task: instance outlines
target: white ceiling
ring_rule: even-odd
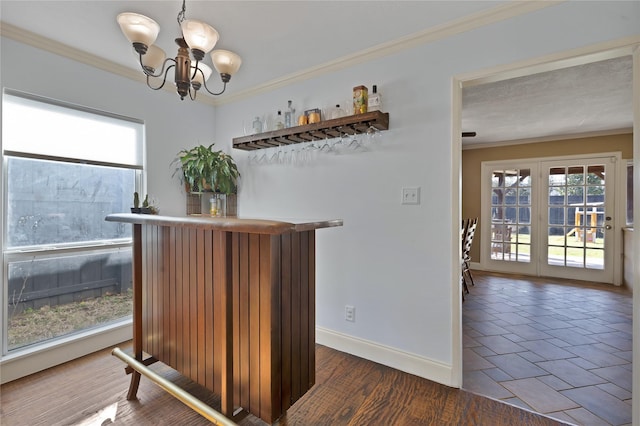
[[[241,69],[232,79],[226,94],[233,95],[368,49],[476,14],[507,3],[502,1],[235,1],[186,1],[186,17],[206,21],[218,30],[221,37],[216,47],[235,51],[244,59]],[[632,127],[631,84],[631,60],[619,59],[467,88],[463,92],[463,131],[477,131],[477,138],[465,138],[464,144],[494,142],[627,128]],[[129,11],[146,15],[159,22],[161,30],[156,44],[172,56],[175,51],[173,39],[180,35],[176,17],[183,1],[57,1],[1,0],[0,5],[0,19],[4,22],[133,69],[137,69],[137,61],[128,42],[121,32],[115,20],[118,13]],[[218,88],[219,81],[212,77],[212,89]]]

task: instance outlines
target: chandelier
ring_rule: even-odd
[[[213,96],[223,94],[232,75],[237,72],[241,64],[241,58],[236,54],[227,50],[214,50],[210,54],[214,67],[219,74],[223,83],[222,91],[215,93],[209,90],[206,83],[212,72],[211,68],[202,61],[207,53],[212,50],[219,38],[218,32],[211,26],[201,21],[185,19],[186,6],[184,0],[182,7],[176,18],[181,29],[182,37],[174,39],[179,48],[175,58],[166,58],[165,52],[154,44],[160,29],[159,25],[153,20],[143,15],[135,13],[122,13],[117,16],[117,21],[123,33],[132,44],[135,51],[138,55],[141,68],[145,75],[148,87],[154,90],[160,90],[166,82],[169,70],[174,68],[174,79],[178,94],[182,100],[188,95],[194,101],[197,93],[202,87]],[[162,83],[155,88],[151,83],[152,78],[162,78]],[[195,61],[190,59],[190,53]]]

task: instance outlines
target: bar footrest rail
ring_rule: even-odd
[[[112,355],[118,358],[132,368],[158,385],[174,397],[214,424],[222,426],[236,426],[238,425],[200,400],[166,379],[154,372],[141,362],[140,362],[117,347],[112,350]]]

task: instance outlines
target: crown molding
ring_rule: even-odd
[[[215,106],[234,102],[299,82],[389,55],[420,45],[432,42],[518,16],[536,11],[565,2],[568,0],[528,1],[514,1],[441,24],[407,36],[371,47],[351,55],[344,56],[321,65],[305,69],[232,94],[228,94],[215,99],[209,96],[199,96],[196,101]],[[90,53],[77,49],[4,22],[0,20],[0,35],[67,58],[89,65],[102,70],[146,84],[146,80],[140,72],[105,59]],[[173,88],[169,86],[162,89],[173,93]]]

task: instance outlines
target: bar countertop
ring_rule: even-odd
[[[342,226],[344,222],[340,219],[324,220],[294,219],[290,218],[267,219],[236,217],[213,217],[206,215],[174,216],[168,216],[126,213],[120,213],[107,215],[105,221],[158,226],[174,226],[192,228],[202,228],[232,232],[267,234],[273,235],[306,231],[323,228]]]

